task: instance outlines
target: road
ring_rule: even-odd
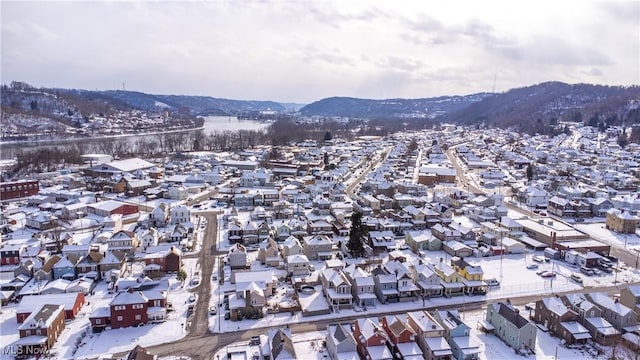
[[[208,332],[201,334],[191,334],[185,338],[177,341],[147,348],[151,353],[166,356],[187,356],[193,359],[214,359],[213,356],[221,347],[242,341],[249,341],[252,336],[265,334],[265,328],[254,328],[250,330],[227,332],[218,335]],[[474,296],[466,296],[467,301],[463,304],[457,302],[449,305],[438,305],[437,310],[451,309],[466,310],[465,311],[483,309],[487,303],[510,300],[513,305],[521,305],[539,300],[542,294],[535,294],[526,296],[485,300],[474,300]],[[313,331],[325,331],[329,324],[340,322],[351,322],[364,316],[360,314],[340,317],[334,317],[317,319],[309,318],[309,322],[294,324],[290,324],[292,334],[298,334]],[[367,316],[374,316],[404,314],[408,310],[388,311],[383,311],[384,307],[380,306],[378,315],[368,312]],[[611,295],[619,292],[619,286],[596,288],[600,292],[605,292]],[[554,293],[554,295],[562,295],[572,293],[583,293],[585,289]],[[420,309],[430,311],[437,308],[433,306]],[[460,297],[454,299],[460,301]],[[632,284],[623,284],[627,286]]]

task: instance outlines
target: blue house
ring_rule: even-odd
[[[479,358],[480,348],[476,340],[472,339],[470,336],[470,327],[462,320],[458,311],[456,310],[443,310],[434,312],[434,319],[445,329],[445,338],[449,344],[454,357],[459,360],[476,360]]]
[[[53,280],[61,279],[70,280],[75,280],[76,278],[75,265],[67,256],[63,256],[58,262],[53,265]]]

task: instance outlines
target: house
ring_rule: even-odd
[[[560,298],[553,297],[551,298],[545,298],[537,301],[535,309],[534,321],[541,324],[547,328],[551,334],[564,340],[566,344],[583,343],[591,339],[590,331],[577,322],[579,318],[578,313],[567,307]]]
[[[405,233],[405,244],[415,252],[424,251],[438,251],[442,249],[442,241],[434,236],[433,235],[430,230],[425,230],[421,231],[409,231]]]
[[[120,274],[124,273],[125,262],[125,258],[124,253],[120,252],[106,251],[103,258],[99,261],[98,266],[98,270],[101,278],[111,282],[111,279],[107,278],[107,274],[113,270],[115,270]]]
[[[351,285],[344,273],[336,269],[327,268],[321,271],[320,278],[323,288],[323,292],[332,310],[338,312],[342,309],[352,307],[353,298]]]
[[[136,233],[124,230],[120,230],[112,235],[110,238],[105,241],[108,246],[109,251],[116,251],[124,253],[131,253],[139,246],[139,241]]]
[[[440,261],[435,264],[433,264],[433,268],[436,274],[440,279],[440,283],[443,288],[443,295],[448,297],[456,295],[462,295],[465,287],[461,280],[465,279],[453,268],[440,259]]]
[[[16,309],[16,321],[19,323],[23,323],[41,304],[45,304],[59,305],[63,307],[64,317],[67,320],[75,319],[85,302],[85,297],[83,293],[63,293],[59,294],[33,295],[22,297],[18,306]]]
[[[591,301],[602,310],[602,317],[614,326],[614,328],[622,332],[629,331],[635,331],[638,323],[638,315],[630,308],[624,305],[618,301],[614,300],[604,293],[587,293],[586,295],[587,299]]]
[[[158,270],[165,273],[176,272],[180,271],[182,264],[182,252],[176,247],[172,246],[168,249],[144,255],[144,261],[146,266],[155,265],[159,266]]]
[[[306,236],[303,238],[304,250],[305,253],[310,260],[329,260],[332,256],[332,250],[334,243],[332,239],[325,235],[314,235],[310,236]]]
[[[247,288],[249,283],[254,282],[261,288],[265,296],[272,296],[274,292],[277,287],[278,279],[274,276],[272,271],[268,270],[266,271],[255,271],[233,272],[232,275],[231,282],[236,284],[236,289]]]
[[[52,276],[53,275],[52,279],[54,280],[63,278],[67,280],[72,280],[76,278],[75,271],[75,263],[70,260],[68,256],[62,256],[60,260],[53,265],[52,272],[53,270]],[[78,259],[76,256],[74,261],[77,261]],[[72,255],[71,258],[75,258]]]
[[[274,239],[270,238],[268,240],[261,242],[258,254],[258,259],[260,260],[261,264],[274,267],[278,267],[283,259],[281,257],[279,248]]]
[[[306,255],[302,254],[300,255],[294,255],[288,256],[286,260],[287,268],[287,273],[293,276],[304,275],[309,275],[309,260]]]
[[[461,258],[470,257],[473,255],[473,249],[470,247],[458,241],[452,240],[451,241],[447,241],[443,243],[443,250],[448,254],[452,256],[456,256]]]
[[[285,329],[277,328],[268,330],[268,346],[269,360],[295,360],[297,357],[294,346],[290,329]]]
[[[357,343],[353,331],[352,325],[347,323],[343,323],[341,324],[329,324],[327,328],[327,334],[326,341],[328,354],[331,360],[359,360],[357,349]]]
[[[367,359],[390,360],[394,359],[393,353],[388,346],[389,341],[388,336],[380,324],[378,318],[362,318],[356,320],[354,324],[354,336],[357,342],[357,351],[361,359]]]
[[[419,294],[423,300],[435,296],[442,296],[443,292],[443,288],[440,282],[441,280],[431,264],[419,264],[410,267],[412,279],[419,289]]]
[[[245,246],[239,243],[234,243],[229,249],[228,255],[228,259],[231,269],[246,269],[248,266],[247,256],[247,252]]]
[[[450,346],[446,340],[444,328],[438,323],[432,315],[425,311],[416,311],[407,313],[407,322],[416,332],[416,340],[418,345],[422,351],[424,358],[428,360],[451,360],[453,354]]]
[[[390,274],[383,270],[376,269],[373,276],[375,287],[376,295],[378,299],[382,304],[399,302],[399,298],[398,283],[395,274]]]
[[[631,285],[620,290],[620,303],[633,310],[640,316],[640,285]]]
[[[375,302],[376,297],[375,290],[375,283],[373,277],[354,264],[352,264],[342,270],[350,283],[352,288],[352,294],[355,305],[365,308],[370,308],[375,307],[376,303]]]
[[[129,288],[125,291],[117,292],[115,296],[111,301],[108,308],[98,308],[89,318],[94,332],[101,331],[108,325],[113,329],[135,326],[148,323],[150,321],[160,321],[164,319],[166,315],[166,292],[161,290],[148,290],[140,291]]]
[[[411,276],[411,271],[406,267],[404,262],[396,260],[394,261],[389,261],[384,264],[384,268],[386,272],[395,276],[397,284],[397,288],[399,301],[413,301],[419,292],[419,289],[414,282]]]
[[[186,205],[181,205],[173,207],[169,210],[170,224],[174,225],[183,223],[190,222],[190,212]]]
[[[27,215],[25,220],[25,224],[27,227],[42,231],[54,228],[58,225],[58,218],[54,215],[49,212],[34,212],[34,213]]]
[[[639,217],[631,214],[627,211],[622,211],[614,208],[610,208],[606,213],[606,228],[618,233],[627,234],[635,234],[638,227],[640,221]]]
[[[20,339],[14,344],[18,347],[16,350],[18,354],[32,355],[39,356],[45,354],[56,342],[60,334],[65,328],[64,306],[44,303],[39,305],[24,321],[18,328]]]
[[[454,257],[451,260],[451,265],[462,277],[462,282],[465,288],[465,292],[470,295],[473,294],[486,294],[487,286],[483,280],[484,272],[481,266],[469,264],[466,260],[460,258]]]
[[[167,223],[168,218],[169,220],[169,206],[163,202],[156,206],[153,210],[149,215],[150,226],[159,227],[164,227]]]
[[[444,330],[445,337],[451,348],[454,357],[458,360],[477,360],[479,357],[480,349],[479,344],[475,339],[470,337],[470,328],[462,319],[458,311],[456,310],[442,310],[433,312],[433,318],[441,325]]]
[[[394,354],[394,357],[399,359],[412,360],[424,359],[422,350],[417,343],[416,331],[408,324],[406,315],[388,315],[380,318],[381,324],[388,336],[389,342]]]
[[[518,309],[507,303],[500,302],[487,305],[486,321],[490,323],[495,329],[495,335],[501,339],[509,346],[519,352],[525,349],[528,351],[535,349],[537,331],[537,327],[520,315]]]
[[[22,249],[26,247],[25,245],[13,244],[4,243],[0,245],[0,265],[4,266],[5,265],[18,265],[20,262],[20,254]]]

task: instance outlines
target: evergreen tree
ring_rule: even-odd
[[[362,223],[362,218],[363,214],[360,212],[354,212],[351,217],[351,229],[349,235],[349,239],[347,245],[347,247],[351,255],[355,257],[360,257],[364,255],[364,246],[363,242],[368,232],[367,228]]]
[[[533,179],[534,172],[533,165],[530,163],[529,163],[526,169],[526,175],[529,182]]]

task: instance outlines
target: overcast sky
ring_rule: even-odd
[[[332,96],[348,96],[364,98],[414,98],[444,95],[460,95],[492,90],[501,91],[551,80],[618,85],[640,84],[640,1],[415,1],[303,1],[105,2],[18,2],[1,0],[1,80],[5,85],[16,79],[36,86],[96,89],[125,89],[160,94],[207,95],[217,97],[306,103]]]

